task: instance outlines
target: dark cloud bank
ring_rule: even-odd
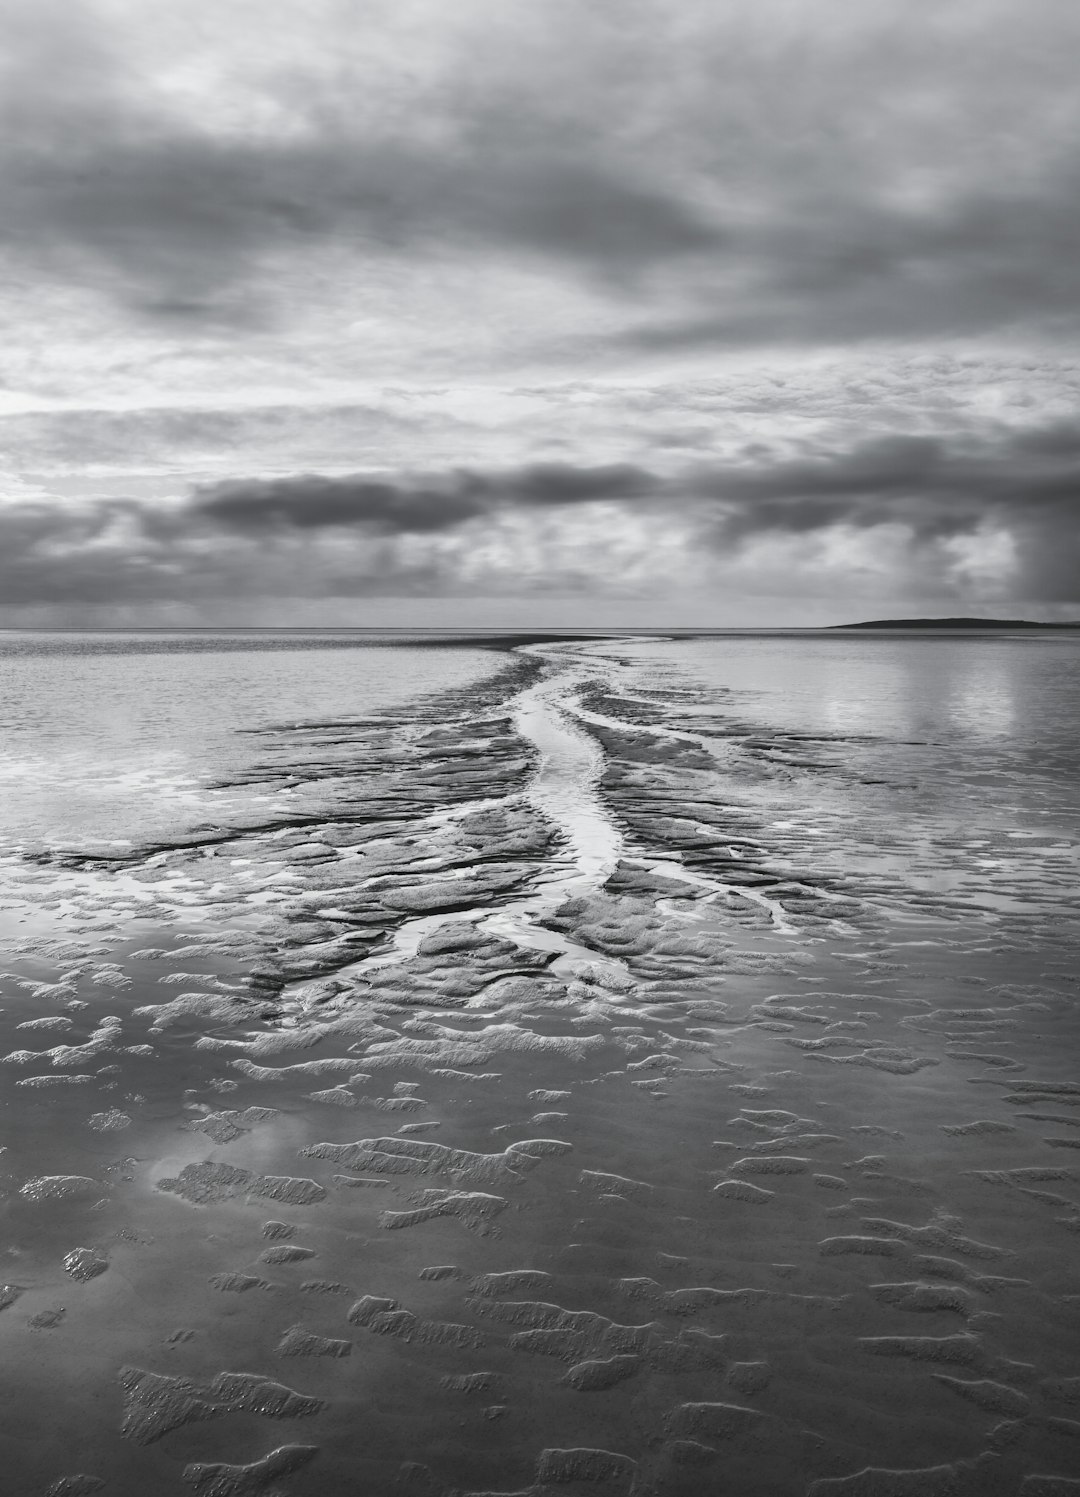
[[[760,455],[732,465],[699,465],[668,476],[633,465],[585,466],[546,462],[498,472],[461,471],[426,476],[311,475],[226,481],[197,487],[181,502],[153,508],[123,498],[61,509],[50,503],[22,503],[0,512],[0,586],[8,603],[115,602],[225,595],[372,595],[428,589],[449,595],[460,589],[469,556],[507,515],[533,518],[599,504],[597,569],[603,568],[604,536],[614,539],[630,517],[653,513],[690,545],[729,559],[757,538],[811,536],[839,526],[862,532],[881,526],[901,527],[906,545],[916,548],[987,533],[1007,534],[1016,549],[1016,574],[1008,584],[1013,595],[1057,605],[1080,597],[1080,424],[1056,424],[961,443],[914,436],[873,439],[847,448],[772,458]],[[404,544],[412,539],[456,541],[450,551],[424,555]],[[510,570],[497,584],[509,589],[519,584]]]

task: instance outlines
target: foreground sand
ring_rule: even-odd
[[[5,979],[7,1287],[0,1296],[7,1469],[19,1494],[418,1494],[735,1494],[739,1497],[973,1497],[1080,1492],[1080,1217],[1075,934],[1055,908],[1055,864],[1037,896],[1016,897],[1017,867],[911,885],[916,852],[833,814],[775,819],[776,763],[826,763],[821,745],[762,743],[759,782],[732,780],[730,730],[685,691],[638,695],[570,647],[522,657],[507,678],[405,719],[302,726],[269,742],[266,781],[319,788],[304,807],[105,861],[73,854],[27,871],[25,927],[12,926]],[[870,863],[845,869],[843,831]]]

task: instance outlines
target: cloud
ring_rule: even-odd
[[[921,11],[906,0],[724,0],[456,0],[407,0],[360,10],[348,0],[200,0],[169,7],[138,0],[0,0],[7,50],[0,64],[0,324],[10,359],[0,407],[4,451],[39,497],[15,489],[0,510],[0,596],[21,607],[215,600],[411,596],[734,595],[742,585],[842,598],[872,577],[877,591],[999,589],[1021,598],[1067,601],[1076,592],[1077,370],[1068,349],[1080,309],[1080,100],[1074,79],[1080,11],[1070,0],[945,0]]]
[[[561,462],[427,474],[302,475],[201,484],[165,507],[118,499],[63,506],[22,498],[0,510],[0,595],[8,604],[112,598],[289,597],[526,592],[652,592],[708,584],[710,575],[760,567],[797,546],[815,548],[839,583],[858,578],[872,561],[886,591],[923,570],[941,590],[962,590],[976,580],[1012,595],[1053,603],[1080,599],[1080,424],[1058,423],[957,438],[893,436],[793,455],[759,446],[740,462],[696,464],[664,474],[638,465],[578,466]]]
[[[958,186],[957,193],[926,203],[897,208],[865,181],[832,187],[817,203],[797,195],[771,203],[764,222],[727,237],[728,276],[740,289],[737,297],[699,281],[693,313],[646,320],[619,335],[626,348],[653,351],[779,343],[843,345],[873,339],[907,340],[1024,327],[1030,332],[1058,336],[1075,330],[1080,312],[1080,167],[1063,162],[1036,184],[1024,178],[1005,184]]]
[[[270,292],[264,278],[281,255],[309,256],[323,246],[341,247],[354,261],[508,249],[622,277],[654,262],[714,246],[718,234],[692,207],[655,184],[635,181],[608,164],[552,156],[546,159],[488,159],[433,146],[426,152],[397,142],[374,149],[363,141],[327,139],[268,145],[181,138],[135,142],[105,137],[72,146],[68,159],[10,159],[2,181],[9,212],[1,237],[16,256],[61,279],[84,280],[150,318],[166,321],[259,319]]]
[[[866,441],[848,449],[790,460],[703,471],[696,486],[717,498],[724,510],[724,535],[733,536],[773,529],[799,532],[838,522],[860,527],[900,521],[925,538],[967,531],[989,520],[1023,526],[1034,523],[1052,527],[1080,519],[1080,426],[1060,422],[1053,426],[951,441],[933,437],[891,436]]]
[[[659,485],[651,474],[627,464],[595,467],[546,462],[502,473],[459,472],[426,480],[380,480],[358,475],[331,477],[312,475],[263,480],[232,480],[196,489],[189,506],[182,512],[181,520],[247,533],[349,527],[390,534],[422,533],[451,529],[468,520],[509,505],[544,508],[657,494]]]
[[[17,30],[6,95],[0,181],[6,208],[0,242],[25,276],[79,285],[174,331],[219,324],[254,330],[297,316],[298,270],[324,252],[356,267],[475,259],[485,273],[530,263],[552,277],[587,277],[597,298],[624,304],[614,344],[645,351],[776,342],[854,341],[1014,327],[1073,328],[1080,299],[1080,165],[1069,145],[1080,129],[1071,63],[1080,29],[1074,9],[1055,0],[1034,0],[1022,17],[989,0],[948,0],[917,23],[901,0],[867,0],[855,22],[846,3],[789,8],[770,30],[744,6],[638,4],[599,7],[586,25],[579,6],[551,4],[540,28],[524,4],[462,6],[460,18],[420,3],[373,30],[385,56],[410,58],[409,69],[365,59],[345,7],[317,6],[305,27],[290,4],[271,7],[294,56],[275,53],[272,36],[255,46],[244,16],[198,11],[211,43],[200,45],[198,25],[176,28],[177,59],[148,33],[136,7],[73,5]]]
[[[75,408],[28,411],[0,416],[0,444],[8,461],[26,471],[44,474],[134,473],[219,471],[223,461],[295,467],[298,461],[330,463],[382,451],[390,444],[413,445],[455,432],[461,424],[445,411],[410,409],[403,400],[392,410],[384,399],[344,404],[281,404],[240,407],[146,406],[127,409]]]
[[[228,481],[196,492],[195,501],[185,516],[233,531],[252,533],[286,529],[315,530],[331,527],[361,527],[392,534],[419,533],[449,529],[484,511],[483,503],[462,490],[402,486],[361,477],[331,478],[306,475],[293,478],[263,481]]]
[[[348,78],[327,92],[325,79],[292,74],[287,108],[264,80],[260,103],[283,114],[285,128],[208,129],[205,110],[178,111],[168,100],[130,88],[123,27],[111,31],[84,8],[75,21],[87,51],[83,68],[60,24],[24,29],[24,55],[9,65],[0,174],[6,209],[0,243],[23,274],[91,288],[149,319],[175,325],[222,322],[255,327],[273,310],[288,280],[284,265],[330,249],[357,263],[413,257],[517,254],[621,280],[652,264],[713,248],[719,232],[686,194],[593,138],[588,147],[566,137],[528,95],[500,106],[451,75],[413,101],[414,109],[393,109],[385,79],[353,77],[354,87],[382,95],[390,122],[375,124],[350,96]],[[231,36],[225,42],[241,84],[247,36]],[[59,72],[69,88],[38,87],[39,78]]]

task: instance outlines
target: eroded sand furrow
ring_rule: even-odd
[[[597,953],[543,927],[540,922],[570,896],[599,887],[617,866],[622,848],[621,837],[597,790],[604,758],[595,740],[575,726],[569,705],[579,672],[559,662],[554,675],[526,688],[512,700],[512,717],[516,730],[533,755],[535,767],[520,796],[554,833],[554,852],[538,872],[526,897],[487,908],[467,904],[400,922],[385,950],[340,969],[337,975],[368,980],[381,970],[409,960],[447,923],[467,913],[480,928],[507,938],[524,948],[543,950],[568,963],[570,973],[579,964],[596,965]],[[507,801],[491,798],[466,810],[450,806],[429,817],[427,825],[451,832],[466,813],[505,810]],[[621,963],[608,957],[606,964],[623,984],[628,976]],[[462,860],[461,879],[468,877],[469,863]],[[455,892],[448,884],[448,899]]]

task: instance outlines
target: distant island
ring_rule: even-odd
[[[1017,619],[962,617],[920,618],[891,618],[828,626],[834,629],[1033,629],[1041,630],[1080,629],[1080,620],[1057,622],[1047,622]]]

